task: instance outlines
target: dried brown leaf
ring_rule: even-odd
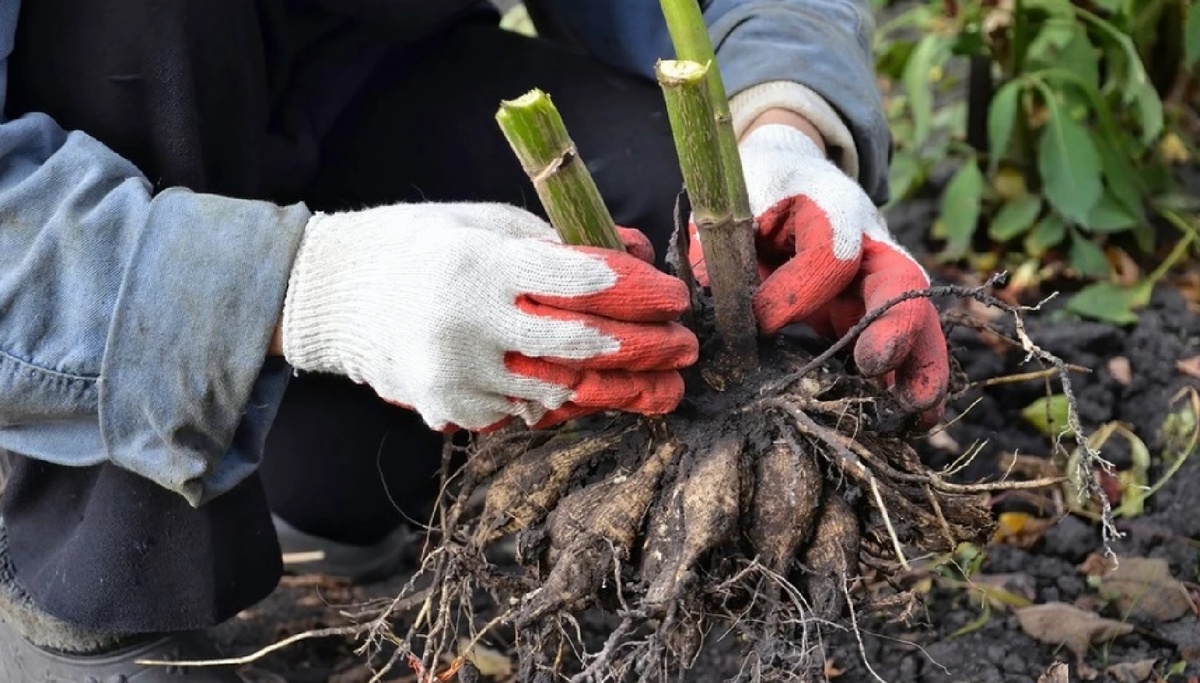
[[[997,595],[994,591],[1002,591],[1023,600],[1028,604],[1032,604],[1036,596],[1036,583],[1029,575],[1020,573],[1006,573],[1004,574],[980,574],[971,578],[971,583],[984,588],[985,595],[992,596]]]
[[[1154,674],[1154,669],[1157,659],[1145,659],[1134,662],[1124,662],[1111,665],[1106,669],[1107,673],[1119,683],[1143,683],[1151,679]]]
[[[838,668],[834,659],[832,658],[826,658],[824,666],[824,676],[825,680],[832,680],[841,676],[845,673],[845,670]]]
[[[1117,284],[1128,287],[1134,286],[1142,279],[1143,275],[1137,262],[1122,248],[1110,245],[1105,251],[1107,256],[1115,271],[1115,280]]]
[[[1176,368],[1182,373],[1190,377],[1200,379],[1200,355],[1180,360],[1176,362]]]
[[[1113,600],[1121,614],[1134,614],[1161,622],[1173,621],[1196,611],[1185,585],[1171,576],[1169,565],[1160,558],[1121,557],[1115,567],[1111,566],[1098,575],[1101,581],[1099,591],[1104,598]]]
[[[1063,662],[1053,662],[1047,669],[1038,679],[1038,683],[1069,683],[1069,666]]]
[[[1088,576],[1100,576],[1109,571],[1113,564],[1109,558],[1100,553],[1091,553],[1075,568],[1081,573]]]
[[[998,467],[1002,471],[1020,475],[1032,479],[1047,478],[1061,476],[1062,472],[1053,462],[1046,457],[1003,452],[998,457]]]
[[[1187,303],[1189,310],[1196,311],[1200,311],[1200,271],[1193,271],[1184,273],[1177,277],[1172,279],[1172,283],[1184,298]]]
[[[1065,647],[1081,659],[1090,645],[1102,643],[1132,632],[1133,625],[1103,618],[1094,613],[1085,611],[1067,603],[1053,602],[1014,610],[1022,630],[1036,640],[1051,645]]]
[[[1108,369],[1110,373],[1117,382],[1124,386],[1130,386],[1133,376],[1131,363],[1128,357],[1121,356],[1112,357],[1108,362]]]
[[[503,653],[477,643],[472,646],[470,638],[459,638],[459,649],[465,658],[473,664],[480,674],[486,677],[504,680],[512,676],[515,668],[511,659]]]
[[[1033,547],[1044,535],[1047,530],[1055,523],[1053,519],[1039,518],[1024,512],[1004,512],[999,515],[997,526],[993,541],[997,543],[1004,543],[1027,549]]]

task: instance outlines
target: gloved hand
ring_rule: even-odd
[[[620,229],[629,252],[564,246],[547,222],[517,207],[482,203],[427,203],[394,205],[353,212],[315,215],[307,226],[291,274],[282,317],[282,344],[285,359],[297,369],[341,374],[371,387],[383,400],[415,410],[433,429],[488,431],[519,417],[536,429],[606,409],[658,415],[672,410],[682,398],[684,387],[678,370],[697,361],[699,344],[692,332],[675,321],[690,304],[683,282],[653,268],[650,242],[636,230]]]
[[[840,337],[870,310],[907,291],[929,287],[929,277],[922,267],[890,236],[883,217],[861,187],[825,157],[815,143],[803,133],[788,125],[764,125],[753,131],[739,144],[751,207],[757,219],[756,245],[761,283],[752,303],[761,333],[771,336],[790,324],[803,322],[825,336]],[[947,348],[935,307],[922,297],[898,304],[869,326],[854,343],[854,360],[862,375],[880,378],[898,390],[899,398],[928,425],[940,418],[949,375]],[[693,225],[689,259],[700,283],[707,284],[702,250]]]

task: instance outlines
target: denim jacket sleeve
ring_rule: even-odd
[[[290,268],[309,210],[197,193],[176,187],[156,193],[134,165],[83,132],[63,130],[45,114],[31,113],[14,119],[0,118],[0,448],[64,466],[86,466],[108,461],[143,476],[199,506],[233,487],[257,467],[265,434],[289,377],[285,363],[267,362],[266,351],[284,296]],[[0,0],[0,112],[7,83],[6,62],[13,48],[19,1]]]
[[[888,200],[887,178],[891,140],[875,78],[871,44],[875,26],[868,0],[699,0],[716,49],[728,95],[733,98],[758,86],[783,83],[798,84],[824,101],[816,104],[819,109],[830,109],[846,125],[856,158],[849,168],[872,199],[880,205]],[[658,3],[651,0],[528,0],[565,40],[621,68],[653,78],[655,60],[674,55]]]

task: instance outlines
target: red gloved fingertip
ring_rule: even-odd
[[[633,255],[596,247],[573,246],[568,248],[601,258],[616,276],[616,283],[604,290],[591,294],[572,296],[558,296],[543,294],[524,294],[519,297],[518,306],[523,301],[540,304],[565,312],[580,313],[629,322],[662,322],[676,320],[691,307],[691,299],[686,284],[679,278],[661,271]]]
[[[932,407],[920,412],[917,417],[916,424],[917,429],[923,432],[927,432],[935,427],[942,421],[945,411],[945,400]]]
[[[575,387],[575,399],[555,409],[549,411],[532,427],[538,430],[592,414],[614,410],[652,416],[664,415],[673,411],[683,399],[685,387],[681,374],[674,372],[646,373],[607,373],[585,372]]]
[[[898,368],[909,354],[914,341],[931,312],[936,319],[936,311],[929,299],[912,299],[895,305],[886,311],[865,330],[856,345],[855,358],[861,372],[868,376],[875,376]],[[928,281],[922,270],[914,261],[891,244],[868,237],[863,241],[861,292],[865,315],[906,293],[928,287]]]
[[[868,325],[855,343],[855,362],[860,372],[866,377],[874,377],[899,368],[912,349],[914,335],[917,334],[913,320],[922,317],[921,309],[923,305],[930,305],[928,301],[912,300],[899,304]]]
[[[949,352],[936,310],[929,301],[924,301],[929,305],[917,330],[914,334],[911,352],[897,371],[896,385],[902,399],[915,410],[924,410],[932,407],[943,401],[949,386]]]
[[[648,237],[638,229],[620,226],[615,226],[618,234],[627,252],[645,262],[653,264],[655,260],[655,250]]]

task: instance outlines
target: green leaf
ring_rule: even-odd
[[[1031,256],[1039,258],[1051,249],[1060,244],[1066,236],[1066,225],[1059,215],[1051,213],[1038,222],[1024,240],[1025,251]]]
[[[983,54],[986,49],[986,42],[984,37],[977,27],[972,27],[968,25],[956,36],[951,47],[951,54],[958,56],[971,56],[979,54]]]
[[[1074,31],[1070,40],[1060,50],[1056,62],[1058,66],[1075,74],[1078,79],[1093,90],[1100,87],[1100,73],[1099,52],[1092,43],[1086,31],[1080,29]]]
[[[1058,435],[1071,436],[1071,431],[1068,425],[1068,417],[1069,401],[1063,393],[1039,398],[1022,410],[1021,415],[1027,422],[1042,434],[1052,438]]]
[[[1163,114],[1162,103],[1149,78],[1136,46],[1130,36],[1109,22],[1089,12],[1084,11],[1079,15],[1106,35],[1111,42],[1119,49],[1128,72],[1123,88],[1119,83],[1115,84],[1124,94],[1122,100],[1128,104],[1134,104],[1138,111],[1142,129],[1141,141],[1148,146],[1161,133],[1163,126]],[[1122,60],[1111,59],[1114,73],[1119,73],[1119,65]]]
[[[1078,30],[1074,22],[1056,21],[1051,19],[1044,21],[1041,29],[1030,42],[1026,50],[1026,56],[1027,60],[1045,65],[1053,65],[1057,63],[1061,51],[1071,42]]]
[[[1085,277],[1094,278],[1103,278],[1110,274],[1111,266],[1102,249],[1087,237],[1074,232],[1068,257],[1072,267]]]
[[[904,69],[916,45],[915,41],[896,41],[876,53],[875,63],[877,72],[882,75],[898,81],[901,77]]]
[[[1024,83],[1017,81],[1010,81],[997,90],[989,106],[987,121],[989,145],[989,168],[994,170],[1007,152],[1011,141],[1014,128],[1018,118],[1018,106]]]
[[[1193,3],[1188,9],[1185,27],[1185,68],[1190,69],[1194,67],[1200,59],[1200,5]]]
[[[1106,192],[1093,209],[1086,223],[1081,226],[1089,232],[1098,233],[1109,233],[1125,231],[1140,225],[1140,218],[1130,212],[1111,194]]]
[[[1141,123],[1141,140],[1146,146],[1154,142],[1162,132],[1164,124],[1163,104],[1156,90],[1150,82],[1144,80],[1141,84],[1132,90]]]
[[[889,185],[892,189],[892,202],[900,201],[907,198],[913,190],[920,186],[926,179],[925,170],[917,154],[909,151],[899,151],[894,156],[889,169]]]
[[[1043,204],[1042,199],[1036,195],[1028,195],[1024,198],[1011,202],[1005,203],[998,212],[989,227],[989,235],[992,239],[1004,242],[1027,232],[1042,210]]]
[[[1149,486],[1149,471],[1151,464],[1151,455],[1143,440],[1132,432],[1124,429],[1120,431],[1129,443],[1131,464],[1130,468],[1119,473],[1119,478],[1122,484],[1121,504],[1114,512],[1119,516],[1126,518],[1139,516],[1143,514],[1146,502],[1150,495]]]
[[[1127,156],[1120,153],[1117,149],[1115,140],[1111,140],[1103,136],[1098,136],[1094,141],[1101,158],[1103,176],[1109,191],[1127,212],[1137,217],[1140,222],[1143,216],[1143,191],[1137,171]]]
[[[1114,13],[1118,12],[1122,3],[1122,0],[1092,0],[1092,4],[1110,13]]]
[[[1070,0],[1025,0],[1023,4],[1026,11],[1037,9],[1048,13],[1054,19],[1071,19],[1073,15],[1073,7]]]
[[[947,241],[947,250],[952,257],[963,254],[969,246],[978,224],[981,203],[986,185],[986,181],[974,158],[969,158],[965,162],[950,180],[943,193],[941,204],[941,217]]]
[[[1047,200],[1068,218],[1084,224],[1093,207],[1101,197],[1102,189],[1099,154],[1087,132],[1082,126],[1064,114],[1057,105],[1050,107],[1050,116],[1040,137],[1038,149],[1038,166]]]
[[[1183,192],[1173,191],[1162,194],[1154,199],[1154,204],[1160,208],[1183,213],[1196,212],[1200,212],[1200,196],[1185,191]]]
[[[929,137],[933,112],[933,95],[930,80],[930,74],[935,66],[939,66],[947,52],[946,39],[939,35],[928,35],[917,44],[905,65],[902,78],[909,103],[914,125],[914,138],[911,145],[918,147]]]
[[[1147,224],[1144,224],[1132,231],[1136,246],[1143,254],[1151,254],[1155,252],[1158,239],[1154,227]]]
[[[1083,288],[1066,302],[1066,309],[1081,316],[1119,325],[1125,325],[1137,322],[1136,310],[1142,308],[1149,302],[1152,286],[1149,282],[1142,282],[1130,287],[1126,287],[1110,282],[1099,282]]]

